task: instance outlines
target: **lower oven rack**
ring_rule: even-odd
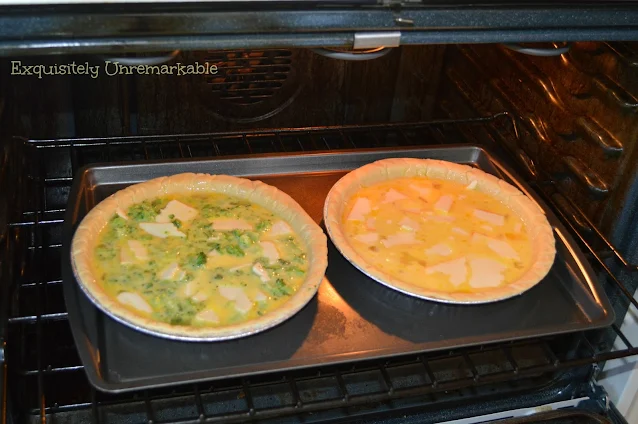
[[[454,143],[484,143],[522,170],[521,175],[529,177],[520,154],[493,143],[493,135],[512,122],[506,113],[485,118],[460,121],[444,121],[397,124],[287,129],[192,135],[46,140],[22,140],[32,165],[29,175],[27,202],[21,219],[11,224],[4,249],[10,249],[16,260],[2,262],[2,294],[11,300],[5,329],[5,356],[10,390],[2,409],[20,421],[127,422],[242,422],[253,420],[280,422],[316,422],[429,405],[443,406],[475,399],[492,400],[543,389],[557,397],[572,395],[555,388],[565,375],[580,375],[583,382],[595,375],[601,362],[638,354],[637,350],[615,323],[608,331],[579,332],[569,337],[549,337],[415,356],[387,362],[369,362],[235,380],[115,395],[108,395],[95,391],[88,383],[71,339],[64,303],[59,262],[63,217],[72,177],[79,168],[87,163],[198,157],[277,152],[331,150]],[[556,201],[557,183],[539,173],[527,181],[564,220],[612,294],[624,297],[626,304],[638,305],[626,283],[635,270],[599,231],[583,235],[570,214],[580,211],[574,203],[566,213]],[[616,337],[625,345],[622,349],[611,348]]]

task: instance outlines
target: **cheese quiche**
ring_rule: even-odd
[[[552,229],[541,208],[521,191],[499,178],[468,166],[442,161],[423,159],[386,159],[369,164],[347,174],[332,188],[325,203],[324,218],[329,235],[342,254],[359,269],[381,283],[407,294],[426,299],[455,303],[483,303],[501,300],[523,293],[543,279],[551,268],[555,255],[555,242]]]
[[[182,340],[225,340],[253,334],[274,326],[289,318],[305,306],[317,292],[327,266],[327,240],[322,230],[292,198],[275,188],[261,182],[221,175],[195,174],[181,174],[155,179],[127,187],[102,201],[86,215],[75,232],[71,248],[73,270],[81,288],[98,307],[118,321],[147,333]]]

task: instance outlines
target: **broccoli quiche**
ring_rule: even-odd
[[[180,174],[152,180],[123,189],[101,202],[83,219],[74,235],[71,254],[74,273],[82,289],[97,306],[117,320],[147,333],[185,340],[224,340],[253,334],[276,325],[298,312],[315,294],[327,268],[327,240],[321,229],[292,198],[275,188],[260,182],[228,176],[200,174]]]
[[[555,257],[555,244],[552,229],[540,207],[517,189],[506,182],[484,172],[467,166],[442,161],[415,159],[387,159],[367,165],[348,174],[333,187],[327,199],[324,218],[331,238],[346,257],[363,271],[382,283],[408,294],[424,298],[457,303],[482,303],[504,299],[521,293],[535,285],[548,273]]]

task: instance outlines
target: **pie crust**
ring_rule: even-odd
[[[336,183],[328,194],[324,207],[324,221],[329,236],[342,255],[361,271],[382,284],[411,296],[448,303],[475,304],[499,301],[521,294],[536,285],[546,276],[553,264],[556,251],[553,230],[540,206],[512,185],[492,175],[468,166],[444,161],[427,159],[396,158],[380,160],[361,167],[347,174]],[[459,292],[443,292],[412,285],[388,274],[363,259],[350,244],[343,233],[342,224],[346,202],[360,189],[380,182],[403,177],[426,177],[430,179],[446,180],[466,185],[476,180],[475,189],[499,199],[523,219],[532,247],[532,262],[528,270],[518,279],[506,285],[469,293]]]
[[[317,223],[288,195],[274,187],[257,181],[223,175],[185,173],[166,177],[161,177],[127,187],[105,199],[92,209],[81,222],[74,235],[71,246],[71,260],[74,274],[80,287],[93,303],[105,313],[120,322],[143,332],[172,339],[207,341],[227,340],[251,335],[276,326],[296,314],[314,297],[327,269],[327,238]],[[118,209],[127,210],[129,206],[147,199],[173,194],[209,193],[209,191],[242,198],[266,208],[288,223],[305,246],[308,256],[309,265],[305,280],[296,292],[286,303],[262,316],[242,323],[215,327],[201,327],[172,325],[141,316],[120,305],[118,301],[104,291],[94,272],[93,256],[98,240],[98,235]]]

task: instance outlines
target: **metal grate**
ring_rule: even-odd
[[[250,105],[262,102],[274,95],[277,90],[283,86],[291,72],[292,52],[288,50],[243,50],[239,51],[224,51],[212,52],[205,58],[207,62],[217,64],[219,71],[216,75],[207,77],[206,81],[214,92],[218,93],[220,99],[239,105]]]
[[[405,408],[429,407],[480,398],[502,397],[545,386],[555,380],[563,372],[583,367],[586,373],[595,372],[595,363],[638,354],[638,348],[634,347],[615,325],[611,329],[626,346],[620,350],[612,350],[598,332],[578,333],[571,337],[543,338],[402,358],[386,362],[359,363],[353,366],[323,368],[215,383],[118,395],[105,395],[89,386],[74,346],[63,300],[60,268],[61,236],[64,210],[73,175],[82,165],[99,162],[183,158],[276,152],[328,150],[464,142],[466,134],[474,134],[476,140],[482,132],[497,131],[499,125],[510,120],[505,113],[484,119],[422,123],[292,129],[156,137],[133,137],[97,139],[33,140],[25,143],[34,164],[28,189],[31,204],[20,221],[12,224],[12,247],[23,257],[16,259],[17,277],[2,286],[11,300],[6,358],[9,372],[10,406],[26,421],[58,421],[118,423],[123,422],[243,422],[249,420],[263,420],[275,422],[317,422]],[[612,258],[613,246],[600,242],[602,249],[595,248],[574,228],[575,232],[600,272],[605,274],[611,285],[628,295],[627,301],[638,305],[602,258]],[[551,181],[535,181],[531,184],[540,191],[552,206]]]

